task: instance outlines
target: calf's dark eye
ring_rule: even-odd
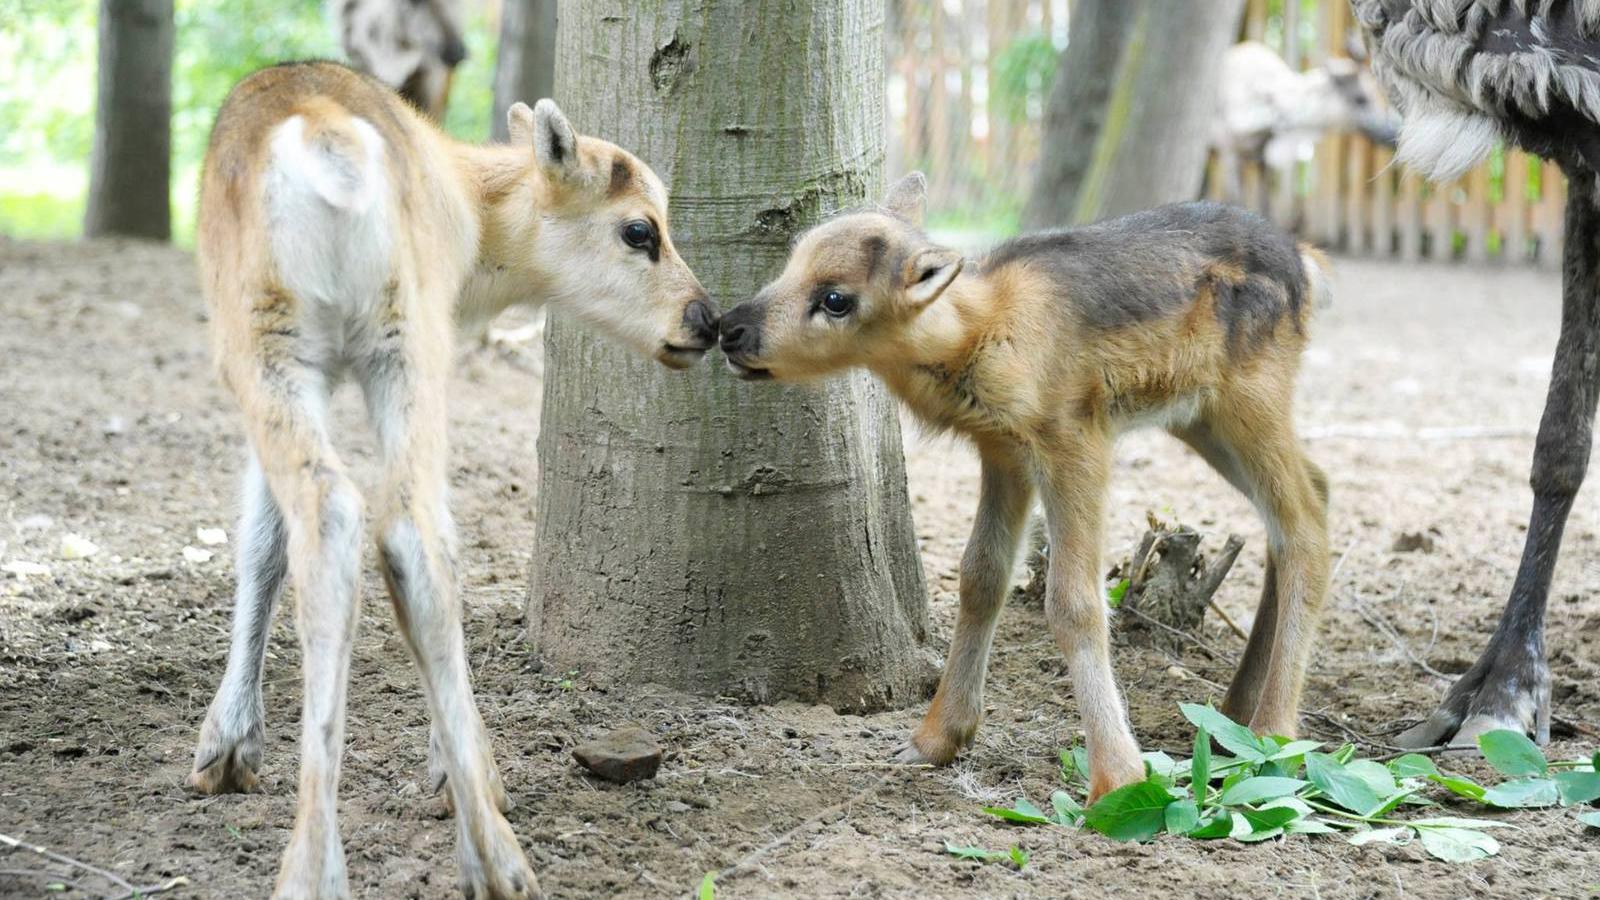
[[[623,227],[622,234],[623,240],[630,246],[640,249],[648,249],[652,243],[655,237],[653,228],[646,222],[640,221],[633,221],[628,223]]]
[[[821,299],[820,305],[824,312],[830,316],[837,318],[842,317],[850,313],[856,304],[854,298],[837,291],[828,291]]]

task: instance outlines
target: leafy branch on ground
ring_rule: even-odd
[[[1052,792],[1048,811],[1022,797],[1011,807],[987,807],[983,812],[1017,825],[1086,828],[1120,841],[1148,841],[1163,833],[1203,840],[1231,839],[1249,844],[1295,834],[1342,835],[1350,844],[1417,842],[1432,856],[1450,862],[1468,862],[1497,854],[1500,845],[1488,830],[1515,827],[1496,820],[1445,815],[1402,818],[1402,809],[1439,807],[1423,793],[1434,785],[1473,803],[1499,810],[1574,806],[1600,800],[1600,752],[1585,760],[1552,761],[1524,734],[1503,730],[1480,735],[1477,743],[1487,763],[1508,779],[1492,786],[1440,770],[1430,757],[1412,752],[1385,762],[1357,757],[1352,743],[1323,753],[1323,742],[1259,736],[1208,705],[1183,704],[1182,713],[1196,728],[1192,757],[1181,762],[1160,751],[1145,753],[1146,779],[1111,792],[1087,807],[1075,799],[1086,792],[1087,754],[1082,746],[1061,751],[1061,778],[1066,788]],[[954,856],[983,860],[1012,859],[1020,870],[1027,860],[1020,850],[992,851],[946,843],[946,850]],[[1600,810],[1578,814],[1581,824],[1600,829]],[[1231,755],[1212,754],[1213,741]]]

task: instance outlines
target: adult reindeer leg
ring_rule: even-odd
[[[1590,453],[1597,399],[1600,395],[1600,212],[1595,201],[1596,178],[1592,172],[1575,166],[1568,169],[1569,187],[1565,224],[1562,322],[1547,399],[1535,447],[1531,478],[1534,502],[1523,555],[1510,597],[1497,628],[1480,658],[1455,682],[1442,704],[1423,722],[1400,735],[1397,743],[1414,748],[1447,742],[1474,746],[1478,734],[1502,728],[1531,732],[1541,744],[1549,739],[1550,689],[1544,642],[1544,621],[1547,598],[1566,520],[1584,477]]]

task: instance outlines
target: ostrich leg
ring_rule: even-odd
[[[1544,645],[1544,621],[1547,598],[1566,520],[1584,476],[1590,454],[1597,397],[1600,393],[1600,211],[1596,205],[1594,172],[1569,170],[1562,320],[1547,400],[1536,442],[1531,477],[1534,502],[1523,555],[1510,597],[1497,628],[1481,657],[1455,682],[1442,704],[1426,720],[1398,736],[1400,746],[1418,747],[1449,743],[1473,746],[1478,735],[1502,727],[1531,733],[1540,744],[1549,740],[1550,688]]]

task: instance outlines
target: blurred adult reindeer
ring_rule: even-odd
[[[1224,199],[1234,204],[1242,201],[1243,167],[1249,163],[1263,164],[1282,175],[1290,170],[1296,161],[1309,157],[1315,142],[1332,133],[1357,132],[1376,142],[1393,146],[1399,121],[1385,103],[1381,89],[1365,64],[1365,51],[1357,41],[1347,45],[1348,56],[1329,58],[1322,66],[1302,72],[1294,70],[1276,51],[1261,43],[1247,40],[1232,47],[1224,54],[1211,142],[1218,159]]]
[[[330,0],[344,52],[353,66],[393,88],[416,107],[437,121],[443,119],[454,69],[469,55],[462,37],[460,0]]]

